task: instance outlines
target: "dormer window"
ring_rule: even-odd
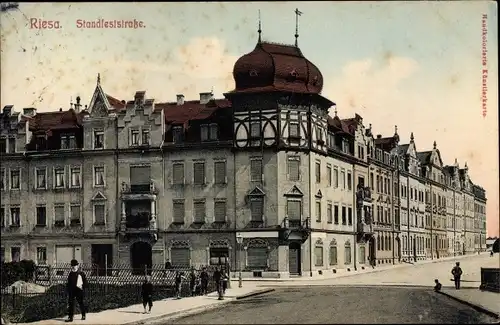
[[[349,144],[347,140],[343,139],[342,142],[342,151],[346,153],[349,153]]]
[[[76,139],[74,135],[70,135],[66,134],[65,135],[61,135],[61,139],[60,137],[61,143],[60,148],[63,150],[72,149],[76,148]]]
[[[103,130],[95,130],[94,133],[94,149],[103,149],[104,147],[104,134]]]
[[[298,76],[298,74],[296,70],[294,69],[290,72],[290,76],[293,78],[297,78]]]
[[[46,150],[47,143],[45,135],[37,135],[35,140],[36,142],[36,150]]]
[[[201,125],[200,134],[201,132],[201,141],[214,141],[218,140],[218,125],[214,123],[210,124],[207,124]]]
[[[184,139],[183,128],[182,126],[174,126],[172,129],[173,142],[176,143],[182,143]]]
[[[254,69],[253,69],[249,71],[249,75],[252,77],[254,77],[258,76],[258,72]]]
[[[142,132],[142,145],[149,145],[150,143],[150,130],[148,129],[143,129]]]

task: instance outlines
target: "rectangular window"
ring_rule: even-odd
[[[104,225],[105,223],[106,216],[105,205],[104,203],[100,203],[98,204],[94,204],[94,224],[97,225]]]
[[[215,123],[211,123],[209,127],[209,140],[214,141],[218,140],[218,125]]]
[[[135,129],[132,129],[130,135],[131,138],[130,143],[132,146],[136,146],[139,145],[139,130]]]
[[[288,200],[287,203],[287,216],[289,220],[290,221],[294,221],[301,220],[301,201],[297,200]]]
[[[375,189],[374,186],[374,178],[373,180],[374,174],[372,173],[370,173],[370,187],[373,191]]]
[[[142,145],[149,145],[150,143],[150,130],[148,129],[142,129]]]
[[[10,209],[11,219],[11,226],[15,226],[16,227],[20,226],[20,208],[18,207],[14,207]]]
[[[20,170],[18,169],[14,170],[11,170],[10,173],[10,188],[16,190],[20,189]]]
[[[54,207],[54,216],[55,226],[57,226],[61,227],[65,225],[65,209],[64,205],[57,205],[55,206]]]
[[[334,224],[339,224],[339,207],[336,203],[334,206]]]
[[[70,210],[70,224],[73,225],[79,225],[80,223],[81,209],[80,205],[78,205],[74,204],[76,205],[71,205]]]
[[[334,187],[337,188],[339,187],[339,173],[337,168],[334,168],[334,172],[333,181]]]
[[[207,141],[208,139],[209,128],[208,125],[201,125],[200,130],[200,135],[201,141]]]
[[[250,134],[251,138],[260,138],[261,136],[261,130],[260,123],[258,122],[253,122],[251,123],[251,127]]]
[[[194,214],[194,223],[196,223],[200,224],[205,223],[206,215],[206,208],[205,201],[203,200],[194,200],[193,206]]]
[[[193,172],[194,174],[193,181],[195,185],[201,185],[205,184],[205,163],[203,162],[195,162],[193,165]]]
[[[340,178],[340,186],[342,189],[346,189],[345,178],[345,171],[341,171]]]
[[[227,183],[226,168],[226,162],[224,161],[217,161],[215,162],[214,163],[214,179],[216,184],[223,184]]]
[[[65,186],[65,171],[64,167],[55,167],[54,170],[54,176],[55,182],[54,187],[57,188],[64,188]]]
[[[46,226],[47,223],[46,208],[45,206],[37,206],[36,209],[36,226]]]
[[[330,248],[330,266],[337,265],[337,246],[335,245],[331,245]]]
[[[47,176],[46,169],[44,168],[36,168],[36,188],[39,189],[45,189],[47,184],[46,181],[46,174]]]
[[[173,143],[182,143],[184,139],[184,128],[181,126],[176,126],[172,128]]]
[[[300,136],[300,133],[299,124],[295,122],[291,122],[289,126],[289,136],[291,137],[295,137],[295,138]]]
[[[256,182],[261,182],[263,177],[263,166],[262,159],[260,158],[252,158],[250,162],[250,170],[251,176],[250,174],[251,181]]]
[[[15,153],[16,151],[16,138],[12,137],[10,137],[8,141],[9,143],[9,153]]]
[[[333,221],[333,216],[332,205],[333,204],[329,203],[327,205],[327,221],[328,223],[332,223]]]
[[[11,261],[14,262],[20,262],[21,260],[21,248],[19,247],[11,247]]]
[[[5,190],[6,181],[5,178],[5,169],[3,168],[1,169],[0,170],[0,190]]]
[[[317,222],[321,222],[321,203],[320,201],[316,201],[316,220]]]
[[[366,255],[365,248],[364,246],[360,246],[359,249],[359,263],[361,264],[365,264],[366,260]]]
[[[104,186],[105,184],[105,170],[104,166],[95,166],[94,169],[94,186]]]
[[[98,130],[94,131],[94,149],[104,149],[104,132],[101,130]]]
[[[5,209],[4,207],[0,207],[0,224],[3,229],[5,226]]]
[[[320,267],[324,265],[323,262],[323,246],[316,246],[315,249],[315,266]]]
[[[352,189],[352,176],[350,172],[348,172],[347,175],[347,186],[349,191],[353,190]]]
[[[261,198],[252,198],[250,202],[251,218],[252,222],[262,222],[263,220],[263,199]]]
[[[214,202],[214,218],[216,223],[225,223],[226,221],[226,200],[218,199]]]
[[[47,248],[45,247],[37,247],[37,257],[36,261],[38,265],[46,265],[47,263]]]
[[[332,186],[332,167],[329,165],[327,165],[327,172],[328,186]]]
[[[290,181],[299,181],[300,177],[300,161],[298,157],[288,157],[288,177]]]
[[[184,201],[182,200],[177,200],[173,202],[173,222],[179,224],[184,224],[185,218],[185,212]]]
[[[45,150],[47,149],[47,145],[46,136],[42,135],[38,135],[37,137],[36,135],[36,150],[41,151]]]
[[[173,184],[176,185],[181,185],[185,183],[184,168],[184,164],[182,163],[174,163],[173,166]]]
[[[347,265],[351,264],[351,246],[349,245],[345,245],[345,259],[344,264]]]
[[[346,225],[347,223],[346,208],[345,206],[342,206],[342,225]]]
[[[7,139],[5,138],[0,138],[0,152],[3,153],[7,153]]]
[[[348,207],[348,225],[352,225],[353,221],[353,217],[352,213],[353,211],[352,207]]]
[[[321,181],[321,166],[320,162],[316,162],[315,167],[315,173],[316,179],[316,183],[320,183]]]
[[[71,187],[74,188],[80,188],[81,184],[81,171],[80,167],[72,167],[70,171],[71,175]]]
[[[358,179],[358,186],[365,188],[363,187],[365,187],[364,178],[365,177],[359,176]]]

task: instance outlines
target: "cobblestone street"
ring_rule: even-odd
[[[427,288],[405,287],[315,287],[285,287],[278,289],[273,293],[234,302],[219,309],[169,322],[162,322],[166,324],[248,324],[266,323],[270,324],[299,323],[354,323],[379,324],[402,323],[473,324],[484,324],[493,323],[493,319],[476,311],[471,308],[438,294]]]

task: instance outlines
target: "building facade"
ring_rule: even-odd
[[[356,271],[361,268],[424,258],[446,256],[446,213],[437,208],[446,206],[445,185],[441,178],[442,162],[436,148],[425,157],[416,152],[412,136],[410,145],[400,145],[397,130],[392,137],[373,136],[360,115],[339,119],[334,103],[321,95],[323,80],[320,70],[306,59],[298,47],[264,42],[259,40],[255,49],[238,60],[233,69],[235,89],[225,94],[225,99],[214,99],[212,93],[200,93],[200,99],[186,100],[181,94],[172,102],[158,103],[143,91],[136,92],[132,100],[119,100],[105,93],[99,77],[90,104],[83,106],[80,97],[66,109],[41,113],[32,107],[17,113],[12,106],[4,106],[1,116],[0,150],[1,156],[1,190],[2,260],[32,259],[39,264],[66,263],[74,257],[84,263],[129,265],[138,270],[151,265],[169,263],[184,266],[229,263],[233,270],[241,270],[244,277],[282,277]],[[463,201],[485,205],[486,197],[465,184],[467,169],[457,171],[461,190],[452,192]],[[464,228],[464,238],[481,238],[483,229],[478,222]],[[464,216],[473,220],[485,220],[485,215],[473,210]],[[432,210],[423,201],[424,191],[429,198],[437,196]]]

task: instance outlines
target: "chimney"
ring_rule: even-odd
[[[23,115],[31,117],[36,115],[36,113],[37,109],[32,107],[30,108],[23,108]]]
[[[175,97],[177,97],[177,105],[183,105],[184,103],[184,96],[183,94],[179,94]]]
[[[12,113],[13,105],[7,105],[6,106],[5,105],[3,109],[3,113],[6,117],[7,115],[9,118]]]
[[[200,93],[200,104],[207,104],[212,98],[213,100],[213,96],[212,92],[203,92],[205,93]]]
[[[145,95],[145,91],[137,91],[134,97],[136,105],[143,105],[144,103]]]
[[[77,96],[76,98],[76,102],[74,106],[74,109],[77,113],[80,112],[81,106],[82,106],[80,102],[81,102],[81,100],[80,96]]]
[[[381,133],[380,135],[379,133],[377,136],[377,139],[381,139],[382,137]]]

